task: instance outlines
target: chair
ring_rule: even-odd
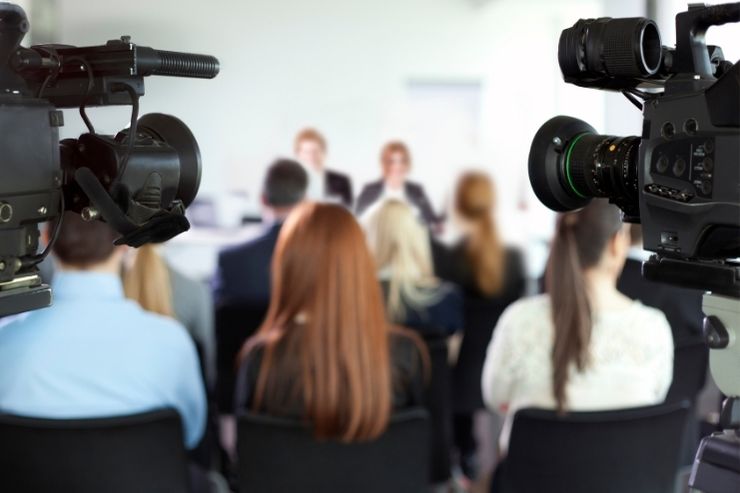
[[[236,380],[237,357],[244,342],[252,335],[262,323],[269,307],[265,304],[254,305],[250,304],[228,304],[217,308],[215,321],[217,364],[216,399],[220,414],[232,414],[234,410],[234,395]]]
[[[190,491],[188,467],[180,418],[176,411],[167,409],[129,416],[89,419],[42,419],[0,415],[0,490],[16,493],[56,493],[63,492],[86,493],[128,493],[133,492],[180,493]]]
[[[240,491],[244,493],[285,492],[356,493],[428,493],[428,444],[429,440],[428,415],[424,409],[412,409],[394,415],[388,430],[379,438],[371,442],[344,444],[334,441],[316,441],[308,427],[296,421],[250,414],[240,416],[238,424],[239,473]]]
[[[634,409],[598,412],[578,412],[560,416],[554,411],[534,409],[521,410],[515,415],[510,441],[508,455],[496,471],[492,491],[499,493],[624,493],[673,493],[679,466],[684,426],[688,416],[689,403],[683,402]]]
[[[424,341],[428,351],[430,363],[430,378],[425,397],[426,407],[430,416],[431,431],[430,440],[430,481],[435,484],[447,481],[451,476],[451,464],[450,453],[452,446],[452,421],[451,390],[451,370],[448,359],[447,336],[426,336]]]

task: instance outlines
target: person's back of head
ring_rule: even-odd
[[[505,271],[505,249],[499,236],[494,218],[495,197],[493,183],[491,179],[486,173],[471,171],[462,175],[458,183],[454,200],[454,208],[456,217],[463,222],[466,235],[466,253],[472,269],[478,289],[485,295],[494,296],[503,289]]]
[[[398,200],[388,200],[372,214],[367,223],[366,228],[368,243],[373,254],[382,280],[388,280],[387,311],[391,320],[401,324],[405,316],[405,303],[422,310],[436,299],[436,294],[427,288],[438,285],[433,270],[429,233],[417,220],[410,206]]]
[[[288,159],[278,159],[271,164],[268,169],[265,177],[262,194],[264,204],[272,209],[279,214],[287,214],[291,209],[304,200],[308,183],[308,176],[305,170],[298,162]]]
[[[52,248],[53,253],[61,269],[82,271],[99,270],[115,273],[120,267],[120,262],[122,257],[121,248],[115,246],[114,242],[119,235],[107,224],[101,221],[84,221],[79,214],[66,211],[60,219],[59,232]]]
[[[551,311],[555,334],[552,354],[553,372],[553,391],[559,410],[564,410],[566,403],[566,386],[571,365],[575,364],[578,371],[583,371],[588,365],[588,354],[593,322],[593,295],[592,288],[587,279],[587,272],[599,269],[607,269],[615,281],[626,254],[626,238],[623,246],[615,249],[614,245],[623,230],[619,209],[604,200],[593,200],[589,205],[579,211],[559,214],[546,273],[546,289],[551,299]]]
[[[351,214],[342,207],[328,204],[305,203],[294,210],[283,225],[273,259],[271,304],[264,324],[242,350],[242,359],[255,347],[262,347],[264,351],[253,401],[255,409],[280,407],[281,390],[290,389],[289,395],[302,395],[305,413],[318,437],[350,441],[370,439],[381,435],[388,423],[392,404],[389,326],[385,319],[380,288],[375,275],[374,263],[368,250],[362,230]],[[280,358],[278,348],[288,355]]]

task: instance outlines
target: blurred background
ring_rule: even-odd
[[[564,84],[556,61],[559,32],[582,17],[650,16],[658,22],[664,44],[675,44],[674,15],[687,6],[680,0],[403,0],[388,3],[369,0],[216,0],[207,3],[194,0],[132,0],[116,4],[83,0],[27,0],[19,2],[30,15],[33,43],[57,42],[81,46],[102,44],[121,35],[130,35],[135,43],[160,49],[211,54],[221,59],[221,74],[213,81],[149,77],[140,112],[163,112],[177,115],[191,127],[202,149],[203,177],[198,203],[193,210],[196,228],[167,245],[167,257],[189,275],[206,280],[213,271],[217,249],[251,235],[246,220],[259,218],[262,175],[273,158],[292,154],[293,135],[306,125],[319,129],[328,139],[328,166],[351,176],[356,194],[364,184],[379,177],[378,155],[383,142],[395,138],[409,142],[414,161],[411,178],[423,184],[436,210],[446,211],[452,182],[461,169],[473,167],[491,171],[497,182],[500,222],[505,239],[526,247],[532,277],[537,277],[544,261],[545,244],[552,231],[552,214],[537,202],[527,182],[527,159],[531,138],[541,124],[557,113],[585,119],[603,134],[633,135],[641,130],[641,114],[620,95]],[[91,117],[100,132],[114,133],[129,124],[129,107],[90,110]],[[707,43],[721,45],[728,60],[740,59],[740,30],[735,25],[710,29]],[[75,110],[67,111],[62,137],[77,137],[85,129]]]

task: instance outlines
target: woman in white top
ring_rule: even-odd
[[[618,209],[602,200],[594,200],[589,206],[577,212],[559,215],[546,275],[547,294],[519,301],[508,308],[499,321],[488,349],[482,380],[484,400],[489,408],[504,415],[505,422],[500,441],[502,454],[507,450],[512,421],[517,410],[527,407],[547,408],[562,411],[590,411],[636,407],[657,404],[664,400],[672,379],[673,345],[671,330],[663,313],[631,300],[617,291],[616,284],[630,245],[628,230],[622,225]]]

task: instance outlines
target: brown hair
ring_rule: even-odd
[[[593,321],[589,290],[582,272],[597,265],[600,261],[609,242],[620,230],[622,225],[619,209],[603,200],[595,200],[582,210],[559,215],[546,272],[546,289],[550,297],[552,319],[554,326],[554,340],[552,354],[553,378],[552,387],[558,411],[563,412],[567,404],[566,387],[571,363],[575,364],[578,371],[582,371],[588,366],[590,341]]]
[[[404,157],[406,163],[410,168],[411,162],[411,156],[410,151],[407,145],[401,141],[391,141],[386,143],[381,150],[380,157],[380,161],[384,174],[386,173],[386,169],[390,161],[391,155],[395,153],[401,153]]]
[[[119,235],[106,223],[99,221],[84,221],[79,214],[72,212],[64,212],[59,233],[56,241],[53,246],[54,255],[63,263],[80,268],[87,268],[108,260],[116,249],[114,242]],[[52,230],[57,226],[53,225]]]
[[[124,290],[126,297],[138,303],[144,310],[169,317],[174,317],[171,281],[168,267],[157,251],[155,245],[147,244],[137,248],[136,257],[132,266],[124,273]]]
[[[299,147],[302,142],[307,141],[312,141],[318,143],[325,153],[327,149],[327,143],[325,137],[317,130],[313,128],[305,128],[300,131],[295,137],[294,142],[294,152],[297,152]]]
[[[333,438],[348,442],[376,438],[386,429],[392,408],[392,377],[389,334],[393,330],[386,321],[380,287],[375,275],[375,267],[361,229],[351,214],[342,207],[328,204],[304,203],[292,212],[282,227],[273,258],[271,303],[265,321],[254,337],[247,341],[240,354],[242,361],[252,348],[263,347],[264,351],[253,401],[255,410],[280,405],[276,389],[289,387],[292,395],[303,395],[304,408],[318,438]]]
[[[467,256],[473,267],[478,288],[483,293],[490,296],[500,293],[504,284],[505,254],[505,248],[499,237],[493,214],[493,209],[495,201],[493,182],[487,174],[480,172],[466,172],[459,180],[455,197],[455,209],[458,215],[467,222],[472,224],[473,228],[467,243]]]

